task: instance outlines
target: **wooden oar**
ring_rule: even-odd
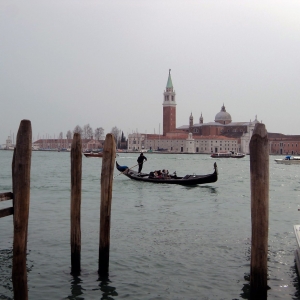
[[[122,174],[128,170],[129,170],[139,165],[141,163],[139,163],[135,165],[130,168],[128,168],[122,172],[115,176],[114,177],[114,178]],[[147,160],[146,159],[146,161],[147,161]],[[143,161],[143,163],[144,163],[144,162]]]
[[[122,174],[128,170],[129,170],[139,165],[139,163],[135,165],[130,168],[128,168],[122,172],[115,176],[114,177],[114,178]]]

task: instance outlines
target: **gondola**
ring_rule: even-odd
[[[175,174],[171,175],[167,178],[155,178],[152,174],[154,172],[146,173],[140,173],[140,174],[136,171],[132,170],[126,166],[120,166],[116,161],[116,168],[126,176],[133,180],[147,182],[167,184],[191,185],[210,183],[218,181],[218,172],[216,163],[214,163],[214,171],[212,174],[202,175],[186,175],[183,177],[179,177]]]
[[[93,153],[95,152],[90,152],[88,153],[83,153],[85,157],[103,157],[103,152]]]

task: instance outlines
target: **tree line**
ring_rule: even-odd
[[[80,134],[82,139],[88,139],[103,140],[105,137],[104,133],[104,129],[101,127],[97,127],[94,131],[93,128],[89,125],[91,124],[87,124],[82,127],[78,125],[77,124],[73,130],[74,131],[69,130],[67,131],[66,138],[68,139],[72,139],[74,133],[78,133]],[[116,144],[120,149],[122,144],[126,142],[126,139],[123,132],[118,127],[114,126],[111,130],[110,133],[112,133],[115,139]],[[59,139],[63,139],[64,137],[63,132],[60,132],[58,137]]]

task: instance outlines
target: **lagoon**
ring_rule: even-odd
[[[115,177],[113,187],[111,230],[110,271],[109,281],[100,281],[97,275],[99,238],[101,158],[83,158],[81,225],[82,232],[81,275],[77,277],[70,276],[70,152],[59,152],[33,151],[32,156],[31,181],[31,197],[28,234],[28,254],[27,258],[29,299],[175,299],[248,299],[250,264],[251,230],[250,191],[250,168],[249,155],[242,159],[214,159],[207,155],[171,154],[145,154],[148,159],[143,168],[144,172],[165,168],[180,175],[191,173],[202,174],[212,173],[214,161],[218,164],[219,180],[215,183],[191,187],[162,185],[132,181],[122,175]],[[274,162],[275,156],[270,156],[270,195],[268,285],[268,299],[299,299],[299,284],[294,259],[294,251],[297,245],[293,230],[293,224],[300,224],[300,170],[298,165],[279,165]],[[12,216],[0,219],[0,299],[12,299],[11,266],[13,227]],[[12,151],[0,151],[0,192],[11,192],[11,173]],[[135,166],[138,154],[120,152],[117,161],[122,165]],[[1,209],[10,206],[10,200],[0,203]]]

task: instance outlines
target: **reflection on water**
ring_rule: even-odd
[[[296,262],[294,261],[295,264],[290,268],[291,272],[290,274],[292,283],[295,289],[295,291],[293,299],[300,299],[300,295],[299,280],[299,274],[298,270],[296,266]]]
[[[0,252],[0,299],[13,299],[8,296],[7,296],[5,292],[2,292],[2,289],[9,291],[9,294],[13,295],[12,274],[13,254],[13,250],[12,248],[10,249],[1,249]],[[30,259],[30,249],[27,254],[27,260],[26,264],[27,274],[27,279],[34,266],[32,261]]]
[[[194,185],[190,186],[183,186],[186,190],[197,189],[207,190],[209,192],[213,194],[216,194],[218,190],[217,188],[212,186],[206,185]]]
[[[102,300],[113,300],[115,299],[111,296],[118,296],[118,293],[116,292],[116,288],[110,285],[111,283],[112,282],[108,279],[99,278],[98,281],[100,282],[99,285],[100,289],[103,293],[101,299]]]
[[[84,290],[81,285],[82,281],[80,278],[81,277],[73,276],[72,280],[71,281],[71,295],[70,295],[65,299],[71,299],[82,300],[86,299],[83,297],[79,297],[84,294],[83,293]]]
[[[12,271],[12,249],[2,249],[4,250],[0,250],[0,275],[1,273],[0,280],[0,299],[6,299],[8,300],[13,299],[8,296],[4,296],[10,294],[11,296],[13,292],[12,279],[11,281]]]
[[[32,154],[31,191],[31,204],[30,208],[27,265],[30,272],[28,279],[29,299],[115,299],[126,298],[131,300],[166,299],[208,299],[249,299],[249,283],[251,236],[251,207],[249,157],[239,161],[231,160],[218,161],[219,177],[216,183],[188,187],[176,185],[158,185],[136,182],[121,175],[114,178],[111,224],[110,280],[98,279],[97,264],[99,241],[100,184],[101,160],[83,159],[82,198],[82,265],[85,271],[78,278],[69,274],[70,256],[70,213],[69,209],[70,189],[70,157],[64,153],[37,153]],[[300,297],[298,278],[294,264],[294,251],[297,245],[293,231],[293,224],[299,224],[299,179],[288,174],[299,174],[299,166],[280,166],[270,163],[270,198],[268,272],[268,299],[296,299]],[[207,174],[212,167],[212,160],[204,155],[154,155],[149,155],[145,171],[162,166],[182,174],[188,174],[192,171]],[[11,248],[13,234],[12,217],[0,219],[0,299],[13,299],[11,276],[12,254]],[[0,193],[11,189],[11,154],[0,150]],[[120,154],[119,160],[124,165],[136,165],[136,155]]]
[[[243,298],[241,299],[250,299],[250,281],[249,284],[243,284],[242,293],[239,295]]]

